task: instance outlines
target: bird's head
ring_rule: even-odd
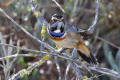
[[[64,19],[62,15],[58,14],[54,14],[51,19],[52,22],[63,21]]]
[[[60,36],[64,35],[65,31],[65,25],[63,20],[63,16],[62,15],[54,14],[51,19],[52,22],[50,24],[48,28],[49,33],[52,35],[56,36],[57,37],[62,37]]]
[[[63,19],[64,19],[62,15],[56,14],[54,14],[51,19],[52,22],[49,27],[50,31],[57,33],[61,33],[64,32],[65,25]]]

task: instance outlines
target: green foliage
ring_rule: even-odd
[[[23,57],[18,57],[18,65],[19,63],[21,67],[23,68],[28,65],[26,64]]]
[[[120,50],[118,50],[116,54],[115,60],[117,65],[120,71]]]
[[[29,80],[29,76],[27,75],[23,75],[25,76],[21,79],[24,80]]]
[[[120,71],[116,63],[114,57],[113,59],[112,53],[110,49],[108,44],[104,43],[104,54],[109,64],[111,65],[112,69],[116,70],[116,71],[120,72]]]

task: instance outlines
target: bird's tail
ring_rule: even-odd
[[[97,64],[97,60],[89,50],[85,45],[84,43],[80,44],[79,44],[77,48],[78,50],[79,55],[86,61],[89,63],[96,64]]]
[[[80,56],[81,56],[83,60],[88,61],[86,62],[91,63],[97,65],[98,63],[96,59],[92,54],[91,52],[89,57],[85,55],[79,51],[78,52]]]

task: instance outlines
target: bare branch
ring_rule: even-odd
[[[48,49],[52,51],[58,51],[56,49],[50,46],[50,45],[43,42],[36,37],[31,34],[23,28],[24,27],[20,25],[9,16],[2,8],[0,8],[0,12],[2,12],[7,18],[13,22],[16,26],[17,27],[24,32],[30,37],[35,40],[39,43],[42,44]]]
[[[65,11],[62,7],[56,0],[52,0],[54,3],[55,1],[55,3],[60,9],[64,14],[65,12]]]
[[[30,49],[26,49],[16,46],[8,44],[2,43],[0,43],[0,45],[5,46],[6,46],[14,48],[21,50],[28,51],[28,52],[32,52],[39,53],[41,51]]]
[[[96,22],[97,24],[98,17],[99,5],[99,0],[96,0],[97,5],[96,3],[97,7],[96,5],[96,13],[95,18],[93,24],[89,27],[88,31],[91,32],[93,32],[95,28]]]
[[[72,63],[76,64],[75,69],[77,65],[77,68],[78,66],[77,71],[79,67],[81,69],[86,68],[83,66],[89,67],[87,68],[93,71],[99,72],[100,73],[105,74],[109,76],[114,76],[112,77],[119,78],[120,80],[120,74],[118,72],[105,68],[103,68],[95,66],[87,65],[89,66],[85,65],[83,65],[78,61],[73,59],[73,58],[65,56],[67,55],[61,54],[56,54],[59,53],[57,50],[44,42],[40,40],[34,36],[32,35],[27,31],[20,25],[9,16],[8,15],[4,10],[0,8],[0,12],[2,12],[7,18],[13,22],[16,26],[17,27],[23,31],[29,36],[41,44],[43,44],[46,48],[52,50],[50,51],[54,51],[57,53],[54,53],[42,52],[49,55],[60,57],[58,58],[62,58],[71,62]],[[32,65],[26,69],[25,68],[22,72],[22,70],[17,73],[10,78],[9,80],[15,80],[22,77],[23,76],[24,76],[24,74],[30,74],[32,70],[41,65],[42,64],[38,64],[40,63],[38,60],[38,62]],[[99,0],[97,0],[96,14],[94,22],[91,27],[87,30],[89,31],[93,31],[97,21],[98,17],[98,12],[99,4]],[[2,44],[0,45],[5,45],[11,47],[17,48],[19,47],[6,44]],[[24,50],[31,51],[32,52],[36,52],[36,51],[36,50],[27,49],[23,49]],[[18,55],[13,55],[13,57],[16,56]],[[23,48],[19,48],[19,49],[23,50],[21,49]],[[37,51],[38,52],[39,52],[41,51]],[[56,0],[52,0],[54,1]],[[21,74],[23,73],[23,75]]]
[[[24,76],[25,75],[29,75],[32,71],[34,69],[37,67],[38,67],[44,63],[45,61],[46,60],[42,60],[35,62],[28,67],[27,69],[23,69],[21,70],[17,73],[12,76],[9,80],[16,80]]]
[[[67,66],[65,73],[65,80],[68,80],[68,73],[70,69],[71,64],[70,62]]]
[[[117,78],[120,78],[120,74],[117,72],[113,70],[111,70],[106,68],[101,68],[101,67],[93,67],[93,66],[88,66],[88,69],[93,70],[93,71],[99,72],[99,73],[102,73],[102,74],[109,75],[109,76],[112,76]],[[52,55],[52,56],[56,56],[60,58],[62,58],[67,60],[71,62],[74,62],[75,64],[77,64],[78,67],[80,68],[86,68],[82,64],[80,64],[81,63],[75,60],[74,60],[72,58],[67,57],[63,55],[57,54],[57,53],[48,53],[49,52],[37,51],[37,50],[26,49],[26,51],[32,51],[32,52],[41,52],[45,54]],[[15,56],[29,56],[29,54],[23,55],[23,54],[19,54],[19,55],[12,55],[12,57],[15,57]],[[13,46],[11,46],[9,45],[9,47],[13,47]],[[39,55],[34,55],[34,56],[39,56]],[[6,45],[7,46],[7,44]],[[15,46],[14,47],[15,48]],[[25,50],[25,49],[24,49]],[[3,58],[4,58],[4,57]],[[1,58],[2,59],[2,58]],[[87,67],[87,66],[86,67]]]
[[[57,56],[55,60],[57,61],[55,61],[58,73],[59,73],[59,79],[57,80],[62,80],[62,79],[61,75],[62,77],[60,66],[58,62],[57,58]]]
[[[118,49],[120,49],[120,47],[106,40],[101,37],[95,37],[98,39],[104,42],[105,42],[110,45]]]
[[[106,75],[111,76],[118,78],[120,78],[120,74],[117,72],[116,71],[105,68],[98,67],[88,66],[88,70],[89,68],[90,70],[98,72]],[[62,58],[74,63],[78,65],[76,66],[82,69],[82,68],[86,68],[84,67],[85,65],[84,66],[79,62],[75,60],[71,59],[73,58],[66,57],[63,55],[62,55],[55,53],[51,53],[41,51],[45,54],[46,54],[59,57],[60,58]],[[29,56],[29,54],[24,55],[22,54],[18,55],[12,55],[12,57],[19,56]],[[35,50],[30,50],[30,51],[35,52],[37,51]],[[40,55],[36,55],[34,56],[38,56]],[[28,50],[29,51],[29,49],[25,49]],[[10,47],[12,47],[11,45]],[[39,52],[38,50],[37,52]],[[14,45],[14,47],[15,47],[15,46]],[[3,58],[4,58],[4,57],[3,56]],[[1,57],[1,59],[2,59],[2,58]],[[86,67],[87,67],[87,66],[86,65]]]
[[[88,68],[94,71],[104,74],[114,77],[120,79],[120,74],[117,72],[116,71],[105,68],[97,67],[91,67],[89,66]]]

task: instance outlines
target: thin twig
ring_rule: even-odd
[[[13,54],[15,55],[11,55],[3,57],[0,58],[0,61],[7,60],[9,60],[11,58],[15,58],[19,56],[24,57],[39,57],[41,55],[39,54]]]
[[[94,80],[92,79],[97,78],[104,75],[105,74],[102,74],[98,75],[96,77],[96,75],[92,77],[84,79],[85,80]]]
[[[96,22],[97,24],[98,17],[99,5],[99,0],[96,0],[97,5],[96,3],[97,7],[96,5],[96,13],[95,18],[93,24],[89,27],[88,31],[91,32],[93,32],[95,28]]]
[[[118,78],[120,78],[120,74],[119,73],[109,69],[105,68],[97,67],[89,66],[88,69],[101,73],[111,76]],[[80,68],[86,68],[84,67],[80,64],[81,63],[77,61],[72,59],[72,58],[67,57],[60,55],[56,53],[52,53],[44,52],[44,54],[46,54],[59,57],[70,61],[71,62],[75,62],[73,63],[78,64],[76,65]],[[21,53],[21,55],[22,55],[22,54]]]
[[[106,40],[101,37],[95,37],[98,39],[104,42],[105,42],[110,45],[118,49],[120,49],[120,47]]]
[[[38,53],[41,51],[30,49],[26,49],[16,46],[8,44],[2,43],[0,43],[0,45],[5,46],[11,47],[14,48],[25,51]]]
[[[77,77],[77,78],[81,80],[83,76],[81,72],[80,73],[80,68],[78,68],[76,64],[72,62],[71,63],[72,67]],[[74,59],[77,59],[75,57],[76,49],[74,48],[72,52],[72,59],[76,60]]]
[[[112,74],[113,77],[120,78],[120,74],[119,73],[112,70],[106,68],[96,67],[89,66],[88,69],[101,73],[111,76]],[[46,54],[59,57],[70,61],[71,62],[72,62],[76,63],[79,68],[84,68],[86,67],[82,67],[81,63],[80,65],[78,61],[74,60],[71,58],[60,55],[56,53],[52,53],[44,52],[42,53]],[[29,50],[33,52],[34,51],[36,52],[36,50],[31,50]],[[13,57],[15,56],[17,55],[13,55]],[[22,56],[23,54],[19,55]],[[11,47],[13,46],[8,46]],[[30,49],[25,49],[28,50]],[[26,56],[28,56],[27,54]],[[14,47],[15,47],[15,46],[14,45]],[[39,52],[39,51],[38,50],[38,52]],[[24,55],[24,56],[25,56],[26,55]],[[36,54],[36,56],[37,56],[37,55]]]
[[[67,66],[65,73],[65,80],[68,80],[68,74],[70,67],[72,63],[70,62]],[[74,48],[72,52],[72,54],[71,58],[74,58],[74,56],[76,49]]]
[[[10,47],[16,48],[20,50],[28,51],[28,52],[34,52],[34,53],[44,53],[44,54],[52,55],[52,56],[56,56],[61,58],[63,58],[68,60],[75,61],[71,58],[67,56],[65,54],[67,54],[67,53],[61,54],[61,55],[57,53],[49,53],[49,52],[45,52],[45,51],[32,50],[32,49],[24,49],[19,47],[19,48],[17,46],[9,45],[9,44],[3,44],[3,43],[0,43],[0,45],[2,45],[2,46],[9,46]],[[17,57],[17,56],[28,56],[28,55],[22,55],[22,54],[21,55],[11,55],[12,57],[15,57],[15,56]],[[1,58],[2,59],[3,58],[4,59],[4,57]],[[34,55],[34,56],[36,56]],[[78,63],[80,63],[78,62]],[[30,54],[29,54],[30,55]],[[32,55],[31,55],[32,56]],[[7,56],[6,56],[7,57]]]
[[[52,50],[57,52],[56,49],[55,49],[49,45],[39,40],[39,39],[32,35],[28,32],[20,25],[16,22],[9,16],[7,15],[5,11],[4,10],[0,8],[0,11],[7,17],[9,18],[7,19],[10,19],[16,26],[17,27],[19,28],[23,31],[29,36],[37,41],[45,46],[46,48],[51,49],[51,52]],[[98,67],[88,66],[89,69],[94,71],[98,72],[111,76],[118,78],[120,78],[120,74],[119,73],[109,69],[105,68]],[[83,64],[79,64],[81,63],[77,61],[72,59],[73,58],[66,57],[63,55],[62,55],[55,53],[56,54],[52,53],[54,54],[50,53],[47,52],[46,54],[50,54],[48,55],[52,54],[50,55],[55,56],[71,61],[69,62],[73,62],[80,68],[85,68],[81,65]],[[32,69],[36,68],[37,67],[33,67]],[[25,69],[28,70],[29,70],[29,68]],[[17,77],[18,77],[18,75],[14,76]],[[20,75],[19,78],[21,77]],[[16,80],[15,78],[14,80]],[[97,21],[97,20],[96,19],[96,21]],[[31,69],[30,68],[30,70],[31,70]],[[12,80],[13,80],[13,79],[12,78]]]
[[[79,68],[76,63],[72,62],[72,66],[75,73],[77,77],[77,78],[81,80],[83,77],[83,75],[80,71],[81,67],[80,69],[80,65]],[[84,68],[83,65],[82,68]]]
[[[68,74],[71,64],[70,62],[67,66],[65,73],[65,80],[68,80]]]
[[[55,61],[57,70],[59,74],[59,79],[57,80],[62,80],[62,76],[60,66],[58,62],[57,58],[57,56],[55,60],[57,61]]]
[[[27,69],[23,69],[21,70],[17,73],[12,76],[9,80],[16,80],[24,76],[25,75],[29,75],[32,71],[34,69],[37,67],[38,67],[44,63],[45,61],[46,60],[42,60],[35,62],[28,67]]]
[[[104,74],[114,77],[120,79],[120,74],[117,72],[116,71],[105,68],[97,67],[91,67],[89,66],[88,68],[94,71]]]
[[[52,51],[56,51],[57,53],[57,50],[49,45],[49,44],[43,42],[36,37],[31,34],[23,28],[24,27],[20,25],[9,16],[2,8],[0,8],[0,12],[2,12],[7,18],[13,22],[16,26],[17,27],[27,34],[28,36],[35,40],[40,44],[42,44],[48,49]],[[15,27],[15,26],[14,25],[14,27]]]
[[[75,12],[76,12],[78,3],[79,3],[79,0],[75,0],[74,5],[72,12],[73,15]]]
[[[112,70],[106,68],[96,67],[89,66],[88,68],[91,70],[105,74],[111,76],[112,74],[113,77],[120,78],[120,74]],[[80,66],[79,62],[76,61],[72,59],[58,54],[54,53],[43,52],[46,54],[50,54],[49,55],[55,56],[66,59],[67,60],[74,62],[80,67],[78,68],[83,68],[82,65]],[[36,53],[36,50],[30,50],[31,51],[35,51]],[[13,57],[15,56],[14,54]],[[26,49],[28,50],[30,49]],[[21,55],[22,57],[22,54]],[[25,56],[25,55],[24,54],[24,56]],[[28,56],[28,55],[27,54],[27,56]]]
[[[65,11],[62,7],[56,0],[52,0],[54,3],[55,1],[55,3],[60,9],[64,14],[65,12]]]

